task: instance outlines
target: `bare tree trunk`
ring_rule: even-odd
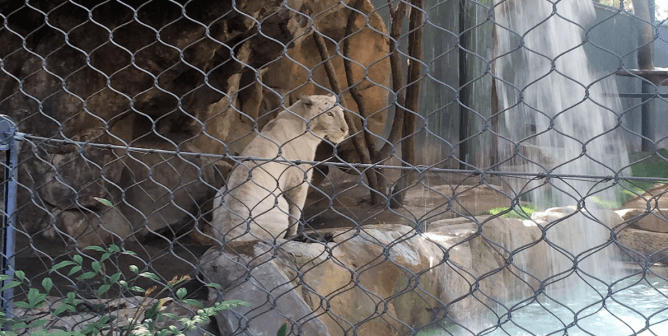
[[[404,108],[405,104],[405,91],[403,90],[404,82],[401,62],[401,58],[399,52],[399,41],[402,31],[403,20],[406,14],[406,3],[402,1],[398,2],[396,9],[392,7],[392,0],[388,0],[388,5],[390,9],[391,20],[390,37],[390,63],[392,83],[392,89],[395,94],[395,112],[390,133],[387,140],[378,153],[376,162],[382,162],[388,159],[393,153],[403,133],[403,127],[405,112]],[[388,186],[389,184],[385,176],[387,176],[387,169],[385,169],[377,176],[381,185]]]
[[[384,160],[390,156],[397,143],[402,136],[405,112],[404,108],[405,102],[405,93],[402,89],[404,82],[398,43],[402,30],[403,19],[406,13],[406,3],[402,1],[399,2],[396,9],[391,8],[391,0],[388,0],[388,5],[390,5],[391,21],[390,42],[390,51],[391,49],[390,61],[392,80],[392,87],[393,91],[396,95],[395,104],[395,113],[391,130],[386,143],[381,149],[379,153],[380,160]]]
[[[467,0],[459,0],[459,58],[458,66],[459,70],[459,86],[458,99],[460,104],[459,109],[459,151],[460,169],[466,169],[472,158],[470,158],[470,140],[466,140],[469,136],[469,117],[470,113],[469,108],[471,104],[471,86],[467,60],[468,54],[467,50],[471,50],[471,35],[470,31],[466,31],[469,27],[473,26],[467,12]]]
[[[330,85],[335,94],[340,95],[341,93],[341,87],[337,77],[328,52],[324,38],[316,30],[313,34],[315,40],[322,59],[323,59],[326,72],[330,81]],[[370,155],[363,138],[361,134],[357,134],[358,131],[352,118],[350,113],[344,113],[347,124],[348,124],[350,133],[356,135],[352,137],[353,144],[360,159],[363,164],[371,164]],[[381,198],[377,191],[379,188],[375,172],[373,169],[366,169],[366,175],[372,190],[370,190],[371,202],[373,204],[377,204],[381,199]],[[341,105],[346,109],[348,109],[344,99],[340,99]]]
[[[653,55],[653,36],[652,17],[650,14],[650,10],[648,0],[633,0],[634,14],[643,21],[638,23],[640,26],[638,30],[638,45],[640,46],[637,53],[639,70],[650,70],[654,69],[652,53]]]
[[[345,39],[342,48],[344,67],[348,87],[351,95],[358,107],[358,113],[363,120],[363,124],[366,124],[365,115],[367,115],[363,96],[360,94],[356,84],[354,81],[352,68],[350,58],[350,38],[353,34],[357,12],[355,10],[351,10],[345,29]],[[371,133],[367,127],[363,127],[367,147],[368,147],[371,158],[375,160],[376,152],[375,140]],[[357,0],[354,4],[354,8],[361,11],[361,7],[365,0]]]
[[[499,127],[499,104],[496,80],[496,78],[492,77],[491,90],[491,131],[493,131],[491,145],[491,157],[490,168],[493,168],[499,161],[498,137]],[[495,76],[497,75],[496,70],[496,57],[498,57],[498,39],[496,23],[492,29],[492,55],[491,74]]]
[[[640,26],[638,30],[638,43],[639,47],[637,53],[638,66],[640,70],[654,70],[653,59],[653,31],[654,15],[650,11],[650,5],[649,0],[633,0],[634,13],[641,21],[637,22]],[[641,151],[655,151],[654,141],[655,131],[654,120],[654,114],[652,110],[652,103],[653,99],[643,98],[641,109],[641,134],[644,138],[642,139],[641,146]],[[645,94],[655,91],[655,86],[651,83],[643,81],[641,85],[641,92]]]
[[[422,59],[422,32],[424,0],[412,0],[411,3],[414,8],[411,8],[409,19],[409,53],[410,61],[408,69],[408,87],[406,91],[406,106],[408,113],[404,116],[402,150],[402,159],[405,163],[403,164],[410,167],[415,165],[415,134],[417,115],[419,108],[419,90],[420,86],[419,79],[421,75]],[[407,191],[407,187],[412,181],[415,172],[408,170],[403,172],[401,177],[397,182],[393,190],[391,197],[391,207],[395,208],[400,207]]]
[[[352,9],[348,18],[345,30],[345,38],[342,49],[344,67],[347,83],[350,93],[358,108],[358,115],[362,118],[364,138],[365,139],[369,157],[371,162],[378,163],[378,155],[375,144],[375,139],[366,125],[367,123],[365,117],[367,115],[365,106],[364,97],[360,94],[356,84],[354,81],[350,53],[350,37],[354,34],[355,22],[357,12]],[[380,182],[385,180],[379,177],[375,168],[368,168],[366,175],[370,185],[374,190],[378,191],[381,195],[377,195],[371,190],[371,204],[377,204],[383,201],[383,197],[379,197],[385,195],[385,184]],[[354,4],[354,9],[361,10],[363,4],[365,0],[357,0]]]

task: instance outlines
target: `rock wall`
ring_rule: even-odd
[[[20,131],[40,137],[198,153],[237,155],[263,125],[273,118],[282,107],[290,105],[300,93],[321,94],[330,86],[313,40],[313,27],[326,36],[340,83],[346,83],[341,55],[337,55],[350,11],[343,6],[351,1],[251,0],[226,1],[198,0],[183,4],[141,1],[117,2],[84,1],[80,3],[41,0],[26,6],[24,1],[7,1],[0,4],[8,29],[0,29],[0,53],[4,71],[0,71],[0,109],[17,121]],[[22,228],[27,234],[37,233],[50,237],[60,236],[72,243],[86,245],[129,238],[141,240],[148,234],[177,234],[179,227],[201,221],[210,210],[210,202],[233,162],[215,161],[201,157],[133,152],[56,144],[34,140],[22,145],[21,155],[19,215]],[[353,65],[353,76],[367,104],[369,129],[380,136],[386,125],[385,108],[390,86],[389,44],[384,23],[367,0],[361,10],[369,14],[369,26],[361,15],[356,19],[357,32],[350,37],[352,60],[368,68]],[[341,157],[353,162],[357,159],[352,146],[345,142],[338,151]],[[108,199],[116,205],[112,210],[96,201],[94,197]],[[327,158],[332,150],[323,147],[319,159]],[[348,106],[355,110],[354,101],[345,93]]]
[[[210,290],[211,299],[225,300],[238,299],[247,301],[251,305],[217,315],[217,322],[222,334],[273,334],[287,318],[295,334],[342,335],[356,332],[361,335],[383,335],[406,334],[446,318],[465,324],[478,321],[496,305],[493,300],[515,300],[530,298],[547,274],[546,244],[540,241],[541,233],[537,226],[514,219],[497,218],[481,222],[464,221],[456,219],[436,225],[428,234],[420,235],[409,226],[393,225],[366,226],[364,230],[336,229],[323,234],[333,237],[329,243],[282,242],[272,245],[256,241],[229,245],[222,251],[216,248],[210,250],[200,259],[205,280],[218,283],[223,287],[222,298],[216,290]],[[526,273],[516,272],[518,266]],[[274,304],[279,309],[269,311]],[[517,253],[512,259],[509,252]]]

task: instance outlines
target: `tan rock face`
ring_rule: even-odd
[[[334,43],[342,42],[349,10],[345,6],[349,0],[303,1],[237,0],[233,11],[231,1],[204,0],[184,7],[189,18],[182,17],[183,7],[173,4],[148,3],[135,11],[113,1],[87,10],[61,0],[48,2],[51,7],[43,8],[52,27],[44,24],[44,16],[22,11],[12,14],[11,26],[22,36],[32,36],[25,41],[6,30],[1,32],[3,67],[11,75],[0,78],[2,107],[18,124],[19,130],[33,135],[115,145],[220,154],[239,154],[265,124],[301,94],[326,93],[313,84],[329,87],[317,48],[313,47],[312,24],[331,40],[329,47],[340,83],[346,83],[341,55],[336,55]],[[73,236],[67,239],[83,244],[90,241],[107,242],[114,237],[122,239],[128,235],[140,239],[148,232],[159,232],[168,227],[178,228],[204,219],[211,208],[209,192],[222,185],[222,176],[213,173],[222,164],[198,158],[192,159],[176,155],[168,158],[157,155],[36,143],[23,146],[21,154],[19,217],[22,227],[29,232],[54,237],[56,229]],[[389,93],[380,86],[389,87],[389,44],[386,38],[370,29],[361,16],[357,20],[357,33],[350,37],[352,60],[368,67],[368,78],[360,65],[353,66],[354,79],[366,101],[371,132],[380,135],[385,127],[386,114],[383,110]],[[381,32],[388,31],[368,0],[362,10],[370,15],[370,26]],[[109,199],[119,206],[120,216],[105,215],[107,209],[93,197]],[[356,161],[353,148],[345,144],[339,152],[342,157]],[[355,103],[344,94],[350,108],[356,109]],[[156,31],[160,32],[160,42],[156,42]],[[92,223],[101,221],[98,231]],[[21,88],[13,77],[22,79]],[[67,44],[62,32],[68,32]],[[113,31],[113,44],[108,31]]]
[[[668,256],[668,234],[664,233],[641,230],[629,228],[626,228],[619,233],[618,240],[624,247],[624,251],[633,259],[644,264],[646,262],[652,263],[660,261],[665,263]]]
[[[648,205],[650,210],[659,209],[668,209],[668,197],[664,196],[668,193],[668,185],[664,184],[659,184],[641,195],[634,198],[630,200],[621,207],[621,209],[629,209],[633,208],[644,209],[648,209]]]
[[[652,212],[641,209],[626,209],[615,211],[622,219],[630,224],[632,228],[649,231],[656,232],[668,233],[668,209],[654,209]]]
[[[298,303],[300,298],[309,308],[308,312],[300,308],[286,312],[295,320],[310,321],[317,317],[331,335],[343,335],[354,327],[358,334],[373,335],[402,334],[445,316],[445,308],[448,304],[448,317],[461,321],[489,312],[483,303],[490,304],[484,295],[497,299],[521,299],[534,294],[536,280],[512,270],[516,266],[541,280],[546,276],[546,256],[544,242],[527,247],[540,239],[540,229],[516,219],[496,219],[480,223],[485,237],[477,233],[479,225],[473,222],[439,226],[429,233],[419,236],[411,227],[396,225],[367,226],[360,234],[352,230],[332,230],[333,241],[326,244],[292,242],[281,242],[280,249],[257,241],[229,245],[223,253],[212,248],[202,259],[203,272],[208,281],[218,282],[224,289],[224,299],[233,299],[249,291],[245,276],[251,274],[253,286],[283,293],[282,287],[272,286],[274,279],[285,277],[293,290],[282,297]],[[266,321],[256,318],[250,320],[249,325],[259,333]],[[233,327],[230,315],[220,314],[218,324]],[[255,317],[258,312],[238,311],[248,317]],[[266,304],[266,291],[260,303],[251,302],[251,306]],[[472,289],[475,278],[480,278],[480,288]],[[264,278],[253,273],[264,268]],[[512,263],[506,264],[512,254]],[[520,253],[522,247],[529,248]],[[273,261],[266,263],[274,255]]]

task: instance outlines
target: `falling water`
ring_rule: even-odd
[[[499,152],[502,163],[498,169],[568,175],[612,176],[629,162],[620,130],[615,129],[621,108],[618,99],[607,97],[604,93],[617,92],[613,75],[594,72],[585,52],[585,31],[595,18],[592,0],[532,1],[504,1],[495,8],[498,50],[495,66],[496,83],[502,127],[500,131],[509,141],[499,140]],[[600,208],[601,200],[617,201],[612,181],[584,178],[551,178],[531,181],[516,179],[512,185],[515,193],[539,209],[571,206],[575,212],[570,219],[560,221],[556,215],[540,223],[538,216],[532,218],[547,229],[549,269],[543,283],[547,288],[532,305],[514,312],[515,318],[539,334],[545,334],[564,328],[571,334],[578,334],[585,321],[570,329],[564,326],[577,320],[573,313],[588,309],[599,310],[611,284],[623,277],[616,246],[608,244],[612,229],[609,211]],[[543,318],[550,315],[548,309],[558,314],[561,309],[564,314],[551,331],[544,328],[548,325]],[[593,324],[612,325],[620,320],[600,318]],[[521,328],[515,328],[517,334],[524,334]],[[515,323],[508,323],[505,333]]]
[[[617,92],[614,78],[593,71],[584,49],[585,28],[596,18],[591,0],[566,0],[553,2],[545,1],[519,1],[506,1],[496,8],[498,51],[500,58],[496,61],[497,87],[504,135],[512,140],[498,144],[501,158],[513,158],[503,164],[502,168],[522,171],[572,175],[585,175],[612,176],[629,161],[619,130],[614,130],[621,107],[617,98],[605,97],[604,93]],[[526,192],[525,198],[540,209],[578,205],[586,207],[569,220],[557,223],[548,230],[547,237],[556,246],[549,249],[551,275],[563,274],[567,279],[556,282],[547,292],[561,298],[584,295],[581,291],[590,289],[584,282],[608,282],[616,275],[610,261],[614,258],[614,248],[610,246],[594,253],[589,253],[605,246],[610,236],[610,223],[594,201],[617,200],[613,189],[606,189],[612,182],[603,183],[599,180],[582,178],[557,179],[552,178],[548,181],[516,181],[514,188],[518,194]],[[576,255],[579,260],[577,273],[571,272]]]
[[[499,165],[493,169],[554,174],[568,178],[508,180],[516,196],[542,210],[561,207],[561,212],[569,212],[565,207],[571,207],[572,216],[565,221],[556,215],[543,221],[535,215],[533,220],[547,229],[549,268],[534,296],[499,298],[497,310],[486,317],[472,316],[475,321],[446,321],[433,331],[425,330],[424,335],[590,335],[644,335],[668,333],[668,281],[646,278],[642,275],[629,276],[622,271],[619,249],[609,243],[613,222],[605,203],[614,204],[620,188],[610,180],[590,178],[594,176],[613,176],[629,163],[621,130],[616,128],[622,108],[618,100],[604,94],[617,92],[614,74],[594,72],[586,52],[585,31],[596,19],[592,0],[494,0],[497,46],[493,69],[496,81],[500,115]],[[519,253],[514,256],[513,267],[527,269]],[[505,287],[512,288],[512,284],[504,283]]]

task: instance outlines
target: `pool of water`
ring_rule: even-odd
[[[588,289],[578,291],[577,295],[565,295],[571,298],[556,298],[560,303],[545,296],[541,296],[532,302],[518,303],[510,303],[505,306],[511,309],[510,315],[506,309],[497,309],[496,314],[491,313],[477,321],[462,322],[462,325],[469,326],[468,330],[450,321],[442,323],[442,327],[438,327],[422,331],[419,336],[458,335],[487,335],[491,336],[504,335],[518,336],[533,335],[567,335],[571,336],[588,335],[614,336],[633,335],[647,336],[652,335],[668,335],[668,282],[658,277],[643,280],[640,275],[635,279],[630,279],[614,285],[610,288],[611,295],[607,296],[608,286],[598,285]]]

